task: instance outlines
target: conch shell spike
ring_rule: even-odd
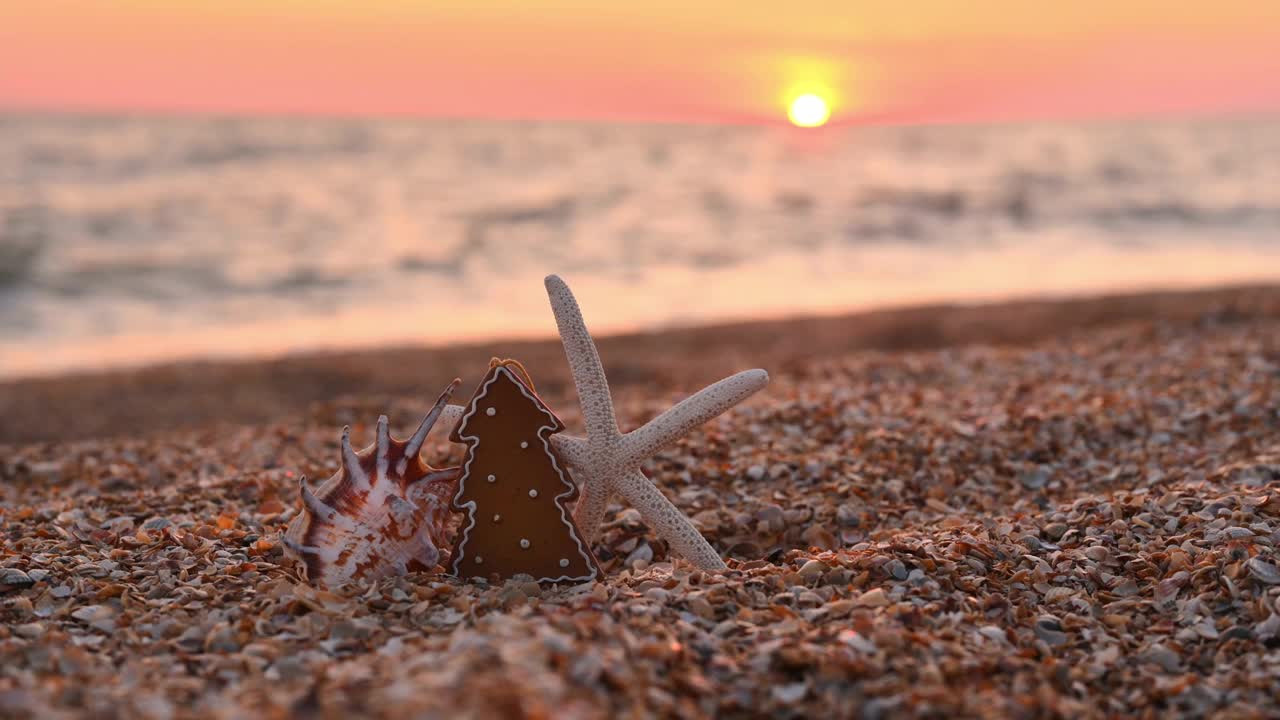
[[[418,428],[408,442],[405,449],[405,457],[412,458],[418,455],[427,436],[444,410],[453,393],[461,383],[461,379],[455,378],[451,384],[445,389],[430,412],[426,415]]]
[[[388,419],[386,415],[380,415],[377,421],[376,432],[376,455],[377,471],[380,477],[386,473],[386,464],[388,461],[388,452],[390,441]]]
[[[359,458],[350,443],[350,426],[344,426],[341,437],[342,467],[345,473],[357,487],[363,490],[368,490],[368,480],[361,467]]]
[[[327,520],[331,520],[335,516],[336,511],[315,496],[309,487],[305,476],[302,476],[299,481],[300,492],[303,503],[314,514]]]

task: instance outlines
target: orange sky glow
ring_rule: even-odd
[[[283,113],[784,123],[786,100],[805,91],[826,97],[837,122],[957,122],[1174,113],[1266,112],[1280,109],[1280,2],[1229,0],[1190,3],[1112,0],[1046,3],[1011,0],[960,2],[953,0],[790,2],[651,0],[635,3],[470,0],[456,3],[370,0],[0,0],[0,108],[239,113]]]

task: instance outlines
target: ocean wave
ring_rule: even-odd
[[[5,328],[13,343],[80,332],[75,315],[88,311],[105,327],[127,329],[163,316],[167,327],[198,333],[207,322],[237,323],[267,302],[290,307],[290,322],[339,309],[355,312],[444,281],[452,288],[501,295],[505,279],[556,271],[640,284],[675,275],[696,286],[712,275],[724,281],[762,267],[808,268],[815,280],[800,295],[839,296],[834,287],[873,285],[888,276],[911,283],[915,266],[861,264],[858,253],[936,258],[943,264],[978,249],[988,253],[1077,239],[1115,248],[1215,247],[1242,239],[1256,247],[1275,247],[1280,225],[1280,124],[1266,121],[1205,121],[1144,124],[848,129],[812,147],[771,129],[396,121],[0,116],[0,291],[6,294]],[[947,290],[958,297],[986,292],[988,280],[978,278]],[[743,291],[742,305],[765,312],[771,301]],[[17,302],[46,311],[13,310]]]
[[[41,246],[34,242],[15,242],[0,237],[0,291],[10,288],[14,288],[27,284],[31,280],[41,252]]]
[[[1261,207],[1253,205],[1230,205],[1219,207],[1203,207],[1191,202],[1167,201],[1094,208],[1086,212],[1087,220],[1100,226],[1119,227],[1131,226],[1150,227],[1154,225],[1172,226],[1180,228],[1237,228],[1250,226],[1280,228],[1280,207]]]

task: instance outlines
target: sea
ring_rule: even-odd
[[[0,114],[0,379],[201,358],[251,358],[307,351],[555,335],[542,278],[557,272],[574,288],[595,333],[620,332],[759,318],[780,318],[943,301],[956,303],[1280,280],[1280,117],[1003,125],[789,128],[399,119],[166,117]]]

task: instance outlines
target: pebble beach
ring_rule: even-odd
[[[695,523],[729,565],[727,572],[703,572],[674,557],[633,511],[615,501],[596,549],[606,580],[568,587],[513,580],[496,586],[424,572],[326,592],[308,585],[281,549],[280,534],[298,510],[297,477],[325,478],[337,471],[339,429],[349,423],[357,446],[371,443],[375,418],[386,412],[395,435],[405,437],[453,375],[473,386],[492,354],[520,358],[571,432],[581,433],[581,415],[557,340],[324,354],[249,361],[186,364],[0,383],[0,718],[648,717],[1278,717],[1280,708],[1280,286],[965,307],[939,307],[601,338],[600,349],[623,431],[639,425],[705,384],[736,370],[763,366],[773,379],[766,390],[657,456],[645,472]],[[437,432],[423,452],[434,465],[456,462],[463,452]]]

